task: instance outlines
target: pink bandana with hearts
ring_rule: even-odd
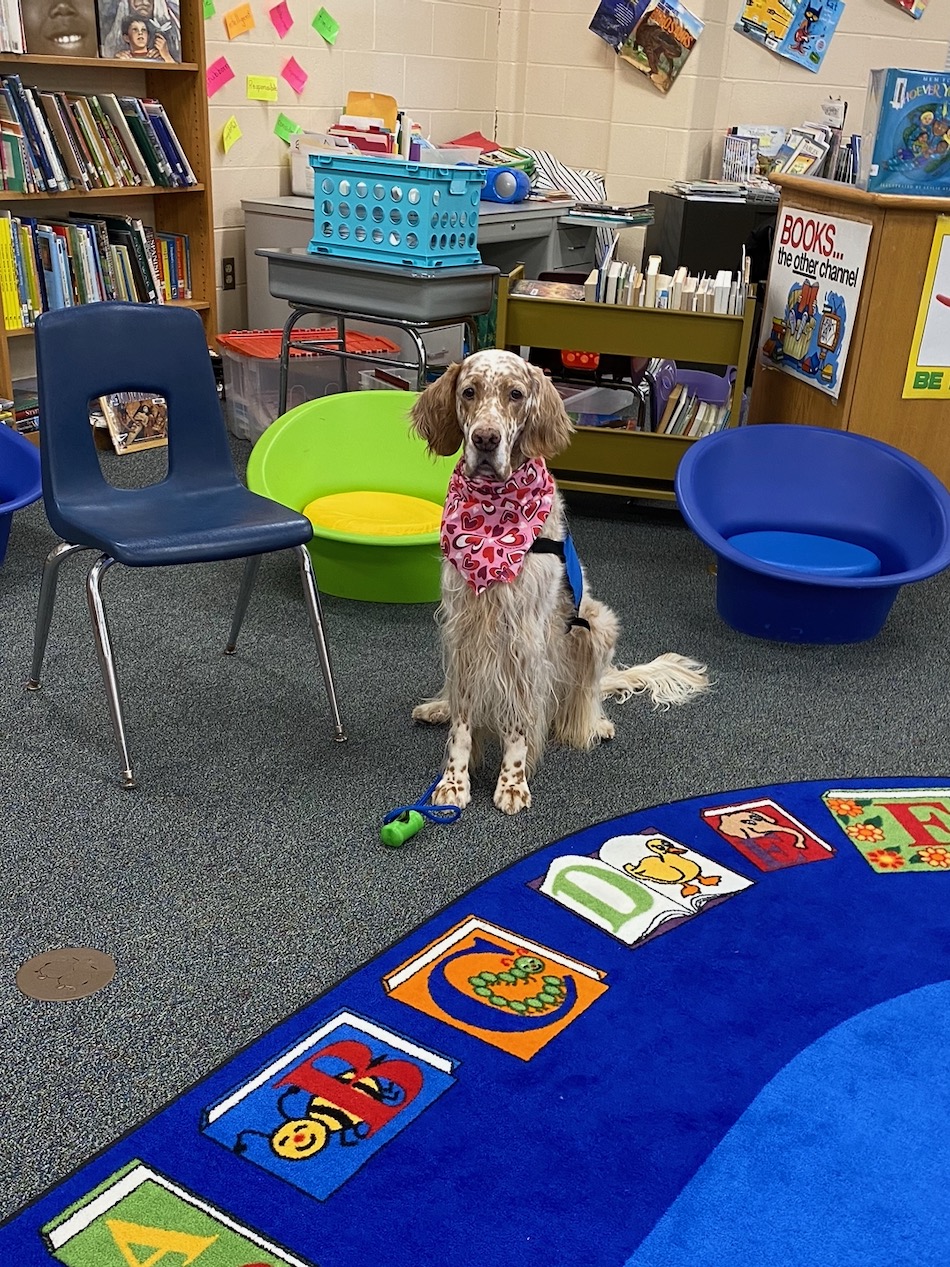
[[[450,478],[442,519],[441,544],[443,553],[478,594],[497,583],[513,581],[520,571],[527,551],[538,536],[552,508],[555,490],[554,481],[542,459],[528,459],[503,485],[489,479],[471,478],[465,475],[461,460]]]

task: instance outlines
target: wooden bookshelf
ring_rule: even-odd
[[[189,235],[193,299],[179,302],[200,312],[211,347],[217,332],[213,221],[211,190],[212,168],[208,121],[203,9],[200,0],[181,0],[182,62],[139,65],[123,59],[68,58],[0,53],[0,73],[18,73],[25,82],[46,88],[85,92],[107,91],[162,101],[199,184],[180,188],[145,187],[71,191],[35,194],[0,191],[0,205],[23,215],[63,214],[74,209],[94,214],[120,211],[141,218],[158,231]],[[12,396],[12,379],[34,373],[22,369],[23,362],[32,360],[32,329],[5,331],[0,343],[0,396]]]
[[[781,422],[816,425],[855,432],[888,443],[918,459],[950,488],[950,400],[903,399],[902,392],[937,216],[950,214],[950,198],[869,193],[844,183],[779,174],[772,178],[781,188],[779,222],[786,206],[872,224],[864,277],[838,400],[783,371],[756,363],[750,406],[750,423]]]
[[[704,314],[515,295],[508,293],[512,275],[499,277],[496,345],[502,347],[584,348],[604,354],[654,356],[712,366],[736,365],[738,370],[731,400],[730,426],[738,420],[756,303],[750,295],[743,315]],[[666,500],[674,500],[673,481],[677,465],[688,447],[699,438],[602,428],[577,428],[568,449],[550,464],[562,489]]]

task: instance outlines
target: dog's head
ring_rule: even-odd
[[[542,371],[517,355],[503,350],[487,350],[475,353],[451,367],[421,394],[410,412],[413,425],[433,453],[448,457],[462,447],[465,471],[468,476],[504,481],[529,458],[550,458],[567,448],[573,428],[558,392]]]

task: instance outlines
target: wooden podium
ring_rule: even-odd
[[[868,193],[838,182],[777,174],[773,179],[781,188],[778,225],[786,205],[872,224],[865,275],[838,400],[796,378],[757,361],[749,409],[749,423],[784,422],[816,425],[847,430],[889,443],[916,458],[950,487],[950,400],[902,399],[902,392],[937,216],[950,214],[950,199]]]

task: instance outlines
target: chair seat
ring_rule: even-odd
[[[306,544],[313,534],[308,518],[238,484],[213,490],[171,491],[163,481],[145,488],[136,489],[126,508],[118,497],[105,506],[59,502],[57,519],[64,539],[97,548],[127,566],[160,566],[241,558]]]
[[[726,539],[734,548],[762,562],[803,573],[832,577],[878,576],[881,572],[881,562],[877,555],[865,548],[848,542],[815,534],[770,530],[741,533]]]
[[[442,506],[426,499],[399,493],[380,491],[354,491],[327,495],[310,502],[303,511],[316,530],[371,540],[406,537],[439,532],[442,515]]]

